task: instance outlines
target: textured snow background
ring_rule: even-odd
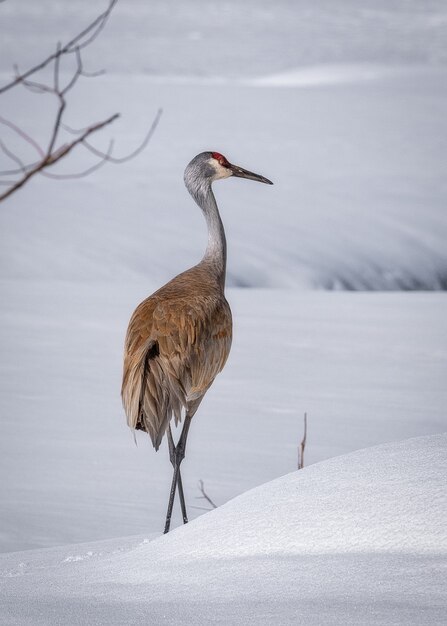
[[[86,57],[88,71],[106,67],[107,75],[78,85],[66,122],[80,127],[120,110],[122,118],[96,142],[104,150],[113,135],[118,155],[135,148],[161,105],[165,113],[149,147],[138,159],[119,167],[106,166],[90,178],[64,182],[36,179],[0,207],[0,509],[0,550],[41,549],[4,555],[0,560],[5,593],[1,604],[5,623],[149,623],[236,623],[437,624],[444,620],[445,503],[440,494],[446,438],[435,435],[446,430],[447,295],[406,290],[445,290],[447,273],[446,163],[447,159],[447,8],[442,1],[352,2],[174,2],[121,0],[100,38]],[[182,185],[183,169],[192,156],[205,149],[218,149],[233,161],[275,181],[272,188],[236,179],[214,186],[229,242],[228,295],[236,321],[233,348],[228,364],[205,399],[192,428],[183,475],[191,519],[204,513],[197,486],[199,478],[221,508],[150,544],[162,527],[171,472],[165,446],[157,455],[141,435],[136,448],[125,425],[119,397],[122,345],[128,318],[137,303],[174,274],[199,261],[206,239],[203,219]],[[14,61],[26,68],[89,22],[105,2],[0,2],[0,76],[6,81]],[[15,120],[45,145],[51,123],[51,101],[17,90],[1,97],[1,114]],[[305,471],[268,482],[295,469],[304,411],[310,418]],[[368,450],[311,465],[368,446],[421,435],[432,437]],[[84,170],[89,158],[79,153],[59,167],[60,173]],[[27,159],[35,158],[2,127],[1,139]],[[225,505],[227,501],[261,483],[268,484]],[[0,167],[11,167],[1,156]]]
[[[311,287],[335,289],[439,289],[447,286],[446,214],[447,110],[447,10],[444,2],[372,2],[279,2],[170,2],[120,1],[104,32],[86,56],[86,70],[108,69],[106,76],[81,83],[74,94],[65,122],[79,128],[120,110],[122,119],[95,141],[106,151],[110,135],[115,138],[116,154],[125,154],[137,145],[160,106],[165,111],[151,145],[140,158],[121,167],[107,166],[90,178],[67,183],[38,179],[10,200],[1,213],[0,271],[2,277],[143,281],[158,285],[199,259],[206,239],[201,214],[185,194],[182,177],[185,164],[201,150],[219,150],[232,160],[275,181],[274,189],[235,180],[215,186],[229,237],[228,285],[247,287]],[[0,70],[6,79],[14,60],[23,68],[54,47],[56,40],[75,34],[95,13],[89,2],[4,2],[1,7],[2,43]],[[2,97],[2,114],[15,119],[45,145],[51,122],[52,100],[17,90]],[[80,172],[90,163],[89,155],[79,154],[59,166],[59,172]],[[13,137],[2,128],[4,142],[13,148]]]

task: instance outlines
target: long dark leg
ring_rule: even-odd
[[[174,465],[174,471],[173,478],[171,486],[168,508],[165,524],[164,533],[165,534],[169,532],[172,512],[173,504],[175,493],[178,477],[179,469],[179,465]]]
[[[182,432],[176,447],[174,449],[173,460],[174,458],[174,471],[169,500],[167,513],[164,532],[165,534],[169,532],[174,498],[176,489],[180,474],[180,465],[185,456],[186,442],[190,424],[192,418],[187,415],[185,421]],[[183,499],[182,511],[183,513],[184,499]],[[182,490],[182,496],[183,494],[183,488]],[[186,516],[186,509],[185,514]]]
[[[180,469],[178,471],[178,490],[183,519],[183,523],[186,524],[188,521],[185,503],[182,481]],[[168,443],[169,447],[170,461],[175,469],[175,447],[170,424],[169,423],[168,430]]]

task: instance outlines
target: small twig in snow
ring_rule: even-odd
[[[203,480],[199,480],[198,486],[202,494],[202,498],[204,499],[216,510],[217,506],[208,495],[205,491],[204,486],[204,484]]]
[[[302,469],[304,466],[304,453],[306,444],[307,432],[307,413],[304,413],[304,433],[303,438],[298,448],[298,469]]]

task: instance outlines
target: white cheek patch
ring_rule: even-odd
[[[215,171],[215,176],[213,176],[213,180],[216,180],[230,177],[232,174],[231,170],[227,168],[222,166],[216,159],[213,158],[209,161]]]

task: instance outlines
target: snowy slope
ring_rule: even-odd
[[[150,542],[141,538],[118,540],[112,542],[2,555],[0,563],[3,600],[0,616],[8,624],[90,624],[151,623],[290,624],[300,622],[308,624],[442,624],[447,610],[447,593],[442,575],[447,563],[445,473],[447,469],[447,435],[439,435],[383,445],[327,461],[285,476],[249,492],[172,533]]]

